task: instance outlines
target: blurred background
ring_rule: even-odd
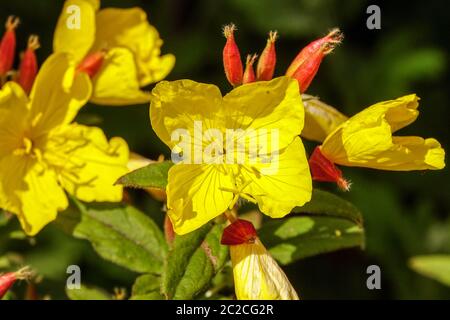
[[[420,1],[388,1],[288,0],[239,0],[217,1],[198,0],[122,1],[102,1],[102,7],[141,7],[148,13],[150,22],[157,27],[164,42],[163,53],[174,53],[177,59],[175,68],[167,79],[172,80],[186,78],[219,85],[224,93],[231,89],[224,76],[221,57],[224,39],[220,31],[223,25],[233,21],[238,27],[236,37],[243,59],[247,53],[261,53],[269,30],[278,30],[277,52],[278,60],[276,74],[281,75],[301,48],[311,41],[326,34],[333,27],[340,27],[345,35],[344,43],[324,60],[318,74],[308,91],[347,115],[351,115],[376,102],[395,98],[410,93],[417,93],[421,98],[419,119],[399,134],[437,138],[449,151],[450,81],[448,70],[450,38],[450,19],[446,2],[438,0]],[[411,270],[406,261],[415,254],[450,253],[450,170],[403,173],[344,168],[344,173],[354,184],[350,193],[341,193],[332,186],[319,185],[353,202],[362,212],[365,220],[366,250],[351,249],[305,259],[284,269],[304,299],[450,299],[450,289]],[[130,287],[136,275],[99,258],[88,243],[68,236],[51,224],[33,240],[26,239],[10,225],[0,233],[0,268],[6,268],[11,259],[34,266],[44,277],[37,293],[56,299],[66,299],[64,291],[67,264],[81,265],[83,282],[95,284],[111,291],[115,287]],[[109,136],[123,136],[133,150],[155,160],[161,153],[169,155],[168,149],[155,137],[148,119],[148,105],[117,108],[87,105],[78,117],[79,122],[101,126]],[[39,34],[42,46],[37,52],[41,64],[51,51],[52,35],[63,1],[47,0],[0,1],[0,22],[12,14],[20,17],[22,22],[17,32],[19,49],[25,49],[28,34]],[[135,202],[157,221],[162,224],[161,206],[143,193],[137,192],[131,194]],[[380,265],[382,275],[382,290],[368,290],[366,286],[366,267],[372,264]],[[381,30],[368,30],[366,26],[366,7],[377,3],[381,9]]]

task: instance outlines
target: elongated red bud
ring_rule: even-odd
[[[257,55],[255,54],[253,55],[248,55],[247,58],[246,62],[246,66],[243,77],[243,84],[254,82],[256,79],[255,73],[254,70],[253,65],[257,57]]]
[[[79,72],[83,72],[89,75],[90,78],[93,78],[98,72],[102,66],[103,63],[106,55],[106,50],[99,50],[101,51],[94,52],[86,56],[77,67],[77,71]]]
[[[29,94],[33,85],[35,79],[38,71],[38,65],[36,56],[35,52],[40,46],[38,36],[34,35],[31,35],[28,40],[28,44],[27,48],[22,57],[21,63],[20,64],[17,82],[18,82],[27,94]]]
[[[324,56],[332,52],[335,47],[342,41],[343,35],[339,29],[333,29],[328,35],[312,42],[300,51],[287,70],[285,74],[298,80],[300,87],[300,92],[304,93],[307,89],[315,76],[319,68]]]
[[[223,234],[221,240],[221,244],[226,245],[237,245],[245,243],[254,243],[255,239],[257,238],[257,234],[256,230],[251,222],[242,219],[238,219],[232,223],[224,229]]]
[[[260,81],[267,81],[272,79],[275,70],[276,62],[276,57],[275,42],[277,38],[277,31],[270,31],[266,46],[263,51],[259,59],[257,67],[257,79]]]
[[[237,86],[242,84],[243,72],[243,68],[240,54],[239,49],[235,41],[234,32],[236,29],[235,24],[225,25],[223,32],[227,40],[223,50],[223,63],[226,76],[229,82],[233,86]]]
[[[25,267],[15,272],[11,272],[0,275],[0,299],[2,298],[13,285],[17,280],[21,280],[28,279],[32,276],[33,273],[29,267]]]
[[[309,164],[313,180],[317,181],[326,182],[335,182],[341,190],[345,191],[349,191],[351,183],[343,178],[341,170],[332,162],[324,156],[320,149],[320,146],[315,148],[309,160]]]
[[[4,34],[0,43],[0,76],[3,77],[11,70],[14,62],[15,53],[16,45],[16,39],[15,30],[20,22],[19,18],[13,16],[9,16],[5,25],[6,29]]]

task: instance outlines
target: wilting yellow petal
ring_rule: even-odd
[[[362,111],[345,122],[326,138],[321,148],[322,153],[330,160],[335,163],[348,166],[356,166],[387,170],[403,171],[431,169],[441,169],[445,166],[444,161],[445,152],[435,139],[425,139],[418,137],[393,137],[392,133],[413,122],[418,117],[418,98],[414,95],[409,95],[394,100],[378,103]]]
[[[114,184],[118,178],[128,172],[126,165],[128,158],[128,148],[126,142],[120,138],[113,138],[108,142],[102,130],[95,127],[88,127],[76,124],[72,124],[60,128],[52,133],[49,139],[44,156],[45,160],[59,172],[59,181],[65,190],[79,199],[85,201],[107,201],[116,202],[122,200],[122,187]]]
[[[78,111],[88,100],[92,91],[90,81],[86,74],[82,73],[75,74],[75,63],[69,54],[63,53],[54,53],[43,64],[36,78],[30,97],[31,102],[30,115],[33,128],[36,135],[42,135],[58,125],[65,124],[71,122],[76,115]]]
[[[301,136],[306,139],[319,142],[323,142],[325,139],[335,128],[348,119],[347,117],[334,108],[326,104],[315,97],[303,93],[302,98],[305,109],[305,124]]]
[[[58,211],[65,209],[68,205],[67,199],[65,193],[57,183],[55,172],[45,167],[42,163],[28,157],[22,156],[9,155],[1,158],[0,163],[2,170],[0,170],[0,207],[17,215],[25,232],[29,235],[34,235],[42,229],[47,224],[55,219]]]
[[[150,94],[140,90],[135,62],[131,51],[125,48],[113,48],[107,52],[105,59],[100,70],[93,79],[93,92],[91,101],[97,104],[116,106],[145,103],[150,101]]]
[[[72,54],[76,62],[79,63],[84,58],[91,48],[94,43],[95,38],[96,26],[95,22],[96,18],[95,16],[100,4],[100,0],[66,0],[58,21],[54,35],[53,44],[54,52],[67,52]]]
[[[230,246],[230,254],[232,262],[236,296],[241,300],[298,300],[299,298],[295,290],[290,283],[284,272],[270,255],[257,237],[254,243],[235,245]]]
[[[229,189],[234,187],[230,173],[226,172],[223,166],[200,164],[183,164],[179,163],[170,168],[168,177],[167,198],[168,214],[174,227],[174,231],[178,234],[185,234],[198,228],[212,219],[221,214],[227,209],[233,198],[233,193],[222,190],[223,187]]]
[[[256,130],[259,141],[265,143],[267,153],[274,151],[281,150],[288,146],[296,136],[300,135],[303,128],[304,120],[304,110],[298,87],[298,82],[288,77],[279,77],[267,82],[263,81],[251,83],[237,87],[224,97],[224,114],[226,114],[226,120],[225,127],[228,129],[243,129]],[[271,129],[277,131],[278,139],[273,137]],[[277,148],[271,145],[272,138],[277,141]],[[236,142],[240,142],[238,138]]]
[[[241,184],[251,181],[241,192],[251,195],[257,202],[261,211],[270,216],[276,218],[282,217],[289,213],[295,206],[302,206],[311,199],[312,187],[311,176],[304,148],[299,137],[298,137],[279,155],[275,155],[270,163],[258,163],[254,165],[248,164],[242,165],[240,170]]]
[[[138,73],[138,81],[141,86],[145,86],[163,79],[173,68],[175,61],[175,57],[171,55],[160,56],[160,48],[163,43],[156,29],[149,24],[146,13],[139,7],[126,9],[112,8],[106,8],[99,11],[97,15],[97,25],[96,40],[94,46],[94,50],[100,50],[106,46],[110,48],[117,47],[124,47],[129,49],[133,53]]]

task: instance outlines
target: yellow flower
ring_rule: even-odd
[[[153,129],[162,141],[171,148],[173,154],[183,151],[183,160],[169,169],[167,192],[168,214],[177,233],[184,234],[196,229],[234,205],[240,197],[259,204],[260,211],[272,217],[282,217],[290,212],[293,207],[302,205],[311,199],[311,179],[303,145],[298,136],[303,128],[304,112],[297,82],[287,77],[280,77],[268,82],[257,82],[239,86],[223,97],[216,86],[187,80],[168,82],[161,82],[153,89],[150,116]],[[182,129],[187,136],[183,144],[172,139]],[[222,145],[209,155],[205,151],[220,139]],[[258,145],[251,144],[251,132],[257,137]],[[203,139],[197,135],[199,130],[204,130]],[[228,136],[229,130],[240,133]],[[257,156],[249,150],[257,148]],[[241,149],[235,145],[246,147]]]
[[[120,201],[122,196],[121,186],[113,186],[116,179],[127,172],[128,148],[125,142],[119,138],[113,138],[108,142],[101,129],[71,123],[77,112],[89,99],[91,92],[90,81],[84,73],[75,74],[75,68],[67,54],[61,53],[50,56],[40,69],[29,98],[17,83],[8,82],[0,92],[0,207],[17,215],[26,233],[33,236],[47,224],[56,218],[57,212],[64,209],[69,205],[65,191],[84,201]]]
[[[261,242],[257,236],[253,242],[235,245],[230,245],[230,254],[233,267],[233,271],[236,297],[240,300],[296,300],[300,299],[283,271],[269,253]]]
[[[418,98],[414,93],[397,99],[378,103],[365,109],[338,126],[325,140],[320,148],[321,153],[329,160],[334,163],[347,166],[356,166],[387,170],[403,171],[433,169],[442,169],[445,165],[444,161],[445,153],[438,141],[432,138],[425,139],[417,136],[392,136],[396,131],[414,122],[418,115]]]
[[[305,124],[301,136],[306,139],[319,142],[323,142],[328,135],[342,123],[348,119],[347,117],[331,106],[328,105],[321,101],[316,97],[307,94],[303,94],[302,97],[305,109]]]
[[[72,54],[75,61],[78,65],[90,57],[106,49],[106,54],[101,57],[101,67],[93,78],[93,93],[90,100],[94,103],[108,105],[125,105],[149,102],[149,93],[140,90],[140,88],[165,78],[172,69],[176,58],[170,54],[161,56],[160,49],[163,43],[156,29],[148,23],[146,13],[140,8],[121,9],[117,8],[107,8],[99,10],[100,0],[66,0],[55,31],[53,44],[55,52],[68,52]],[[93,61],[94,67],[98,63]]]

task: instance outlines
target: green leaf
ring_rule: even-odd
[[[146,215],[132,206],[124,204],[95,203],[91,204],[86,204],[76,201],[81,213],[81,221],[75,228],[73,233],[75,237],[89,240],[98,254],[105,259],[121,266],[140,273],[152,273],[159,274],[162,272],[163,264],[167,251],[167,246],[162,232],[153,221]]]
[[[111,300],[112,296],[108,293],[102,289],[93,287],[88,287],[83,285],[78,289],[70,289],[66,288],[66,293],[68,297],[72,300]]]
[[[360,226],[363,224],[363,219],[361,214],[359,210],[351,203],[331,193],[322,190],[314,189],[312,194],[312,198],[310,202],[301,207],[297,207],[292,210],[293,213],[302,213],[310,215],[315,215],[342,218],[353,222]]]
[[[131,300],[160,300],[165,298],[160,294],[161,282],[161,278],[157,276],[150,274],[144,274],[146,275],[139,276],[136,280],[132,288],[132,293]]]
[[[425,276],[433,279],[447,286],[450,286],[450,255],[439,255],[428,255],[418,256],[412,257],[409,261],[409,266],[415,271]]]
[[[262,242],[266,245],[273,257],[278,260],[281,264],[285,265],[300,259],[341,249],[353,247],[363,247],[364,243],[364,236],[363,229],[357,224],[351,221],[341,218],[326,216],[295,216],[289,218],[272,220],[264,224],[258,232]]]
[[[133,171],[119,178],[116,184],[121,184],[127,187],[140,188],[146,188],[151,187],[165,189],[167,185],[168,181],[168,172],[170,168],[174,163],[170,161],[163,161],[150,164],[146,166]]]
[[[164,270],[162,282],[162,292],[167,299],[193,299],[207,288],[215,274],[222,268],[228,256],[228,247],[220,244],[220,240],[223,230],[223,225],[210,223],[192,232],[182,236],[176,236],[174,240],[172,248],[169,252]]]

